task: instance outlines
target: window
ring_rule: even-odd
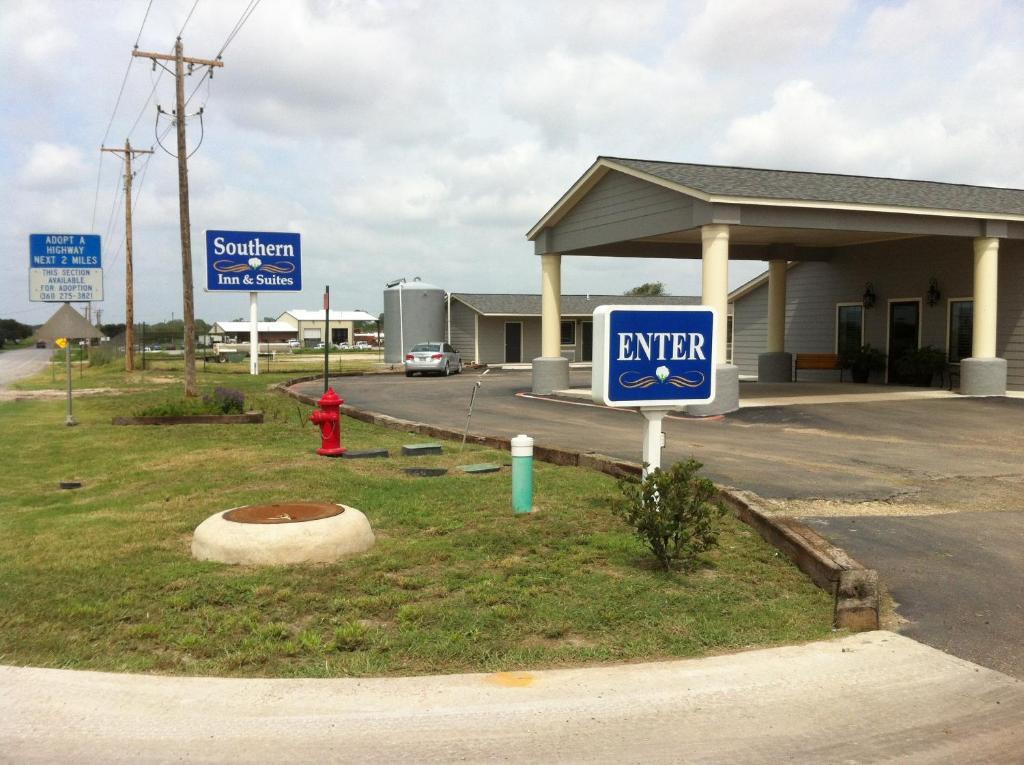
[[[952,363],[958,363],[963,359],[972,356],[973,324],[973,300],[969,299],[949,300],[949,325],[948,348],[948,360]]]
[[[574,346],[576,343],[575,331],[576,325],[575,321],[570,320],[566,321],[562,320],[560,326],[560,344],[564,346]]]
[[[837,305],[837,331],[836,350],[839,355],[859,350],[863,344],[863,306],[858,304]]]

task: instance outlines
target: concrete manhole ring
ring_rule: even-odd
[[[360,510],[340,504],[301,502],[243,506],[216,513],[202,522],[195,530],[192,543],[192,556],[199,560],[210,560],[233,564],[262,565],[287,565],[312,562],[333,562],[357,555],[373,547],[375,540],[369,521]]]

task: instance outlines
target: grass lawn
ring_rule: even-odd
[[[74,409],[80,426],[64,428],[62,400],[0,401],[0,457],[7,466],[0,499],[0,663],[177,674],[306,677],[480,671],[684,657],[830,636],[832,601],[746,526],[726,517],[720,547],[694,575],[664,574],[608,506],[618,492],[614,480],[595,472],[536,464],[536,515],[512,517],[509,473],[418,479],[403,476],[398,467],[411,464],[450,466],[483,461],[509,463],[508,454],[446,442],[444,456],[347,461],[317,457],[318,431],[301,423],[310,410],[265,388],[275,377],[212,372],[199,376],[204,391],[223,384],[244,389],[268,415],[262,426],[111,427],[110,417],[181,394],[172,371],[127,379],[118,369],[86,370],[84,386],[121,388],[117,394],[79,398]],[[196,562],[190,556],[191,532],[213,512],[242,504],[283,500],[339,501],[363,510],[374,527],[378,545],[363,557],[333,565],[255,568]],[[425,439],[345,419],[343,441],[348,448],[398,447]],[[81,490],[61,491],[57,482],[72,478],[84,481]],[[49,387],[49,371],[24,387]]]

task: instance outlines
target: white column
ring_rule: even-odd
[[[250,375],[259,375],[258,350],[259,343],[258,338],[258,315],[257,292],[254,291],[249,293],[250,297]]]
[[[726,365],[727,347],[728,278],[729,226],[724,224],[710,224],[702,226],[702,304],[715,308],[718,316],[714,337],[714,361],[716,365]]]
[[[768,324],[767,353],[784,353],[785,336],[786,292],[787,261],[781,260],[769,260],[768,297]]]
[[[541,256],[542,262],[542,333],[541,356],[547,358],[560,357],[560,338],[561,256],[557,254],[545,254]]]
[[[972,358],[996,358],[997,301],[998,285],[998,239],[993,237],[979,237],[974,239],[974,305]]]

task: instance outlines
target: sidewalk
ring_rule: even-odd
[[[715,763],[1020,763],[1024,758],[1024,683],[887,632],[872,632],[831,641],[692,660],[560,670],[406,678],[320,680],[184,678],[0,667],[0,763],[149,763],[176,762],[259,763],[313,762],[390,763],[494,762]]]

